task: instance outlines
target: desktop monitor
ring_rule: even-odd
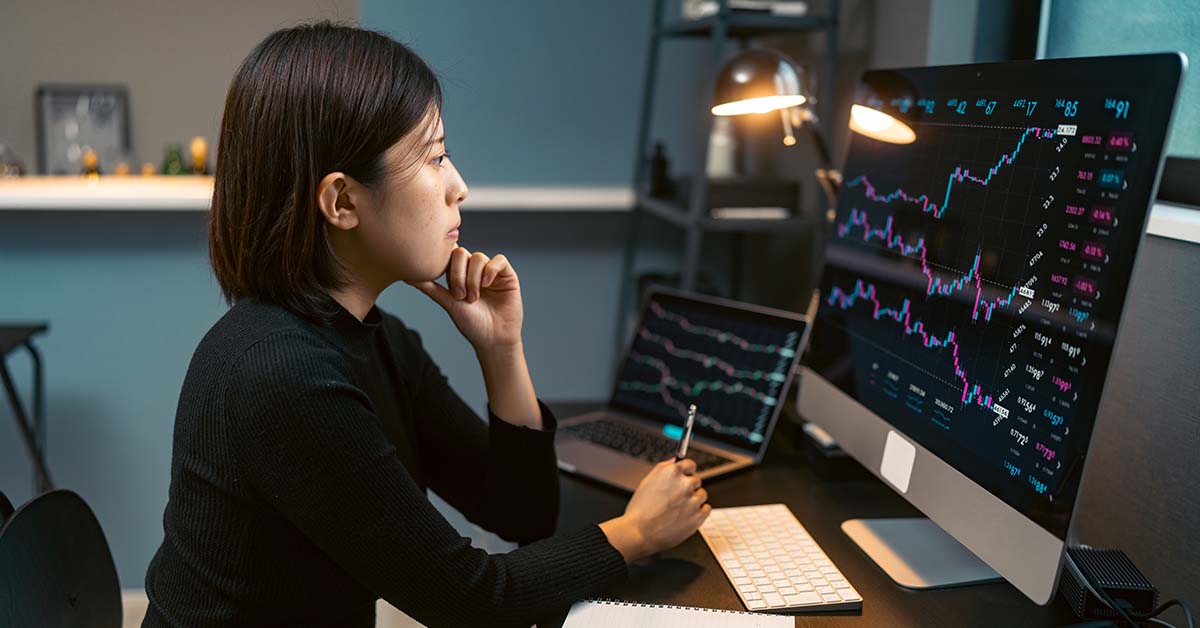
[[[802,363],[798,403],[799,413],[831,434],[841,447],[927,515],[928,521],[847,521],[842,528],[898,582],[912,587],[945,586],[1002,577],[1040,605],[1053,598],[1064,547],[1070,539],[1073,512],[1134,263],[1162,166],[1164,144],[1186,60],[1181,54],[1031,61],[865,72],[855,103],[891,115],[912,129],[916,140],[899,145],[852,133],[836,213],[830,228],[811,341]]]

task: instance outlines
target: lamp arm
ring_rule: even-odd
[[[818,154],[820,165],[816,172],[816,176],[827,199],[828,205],[827,218],[832,216],[837,206],[837,198],[842,182],[842,174],[833,164],[832,157],[822,130],[815,115],[809,113],[804,125]]]
[[[806,121],[805,127],[807,130],[817,151],[821,168],[828,170],[833,170],[835,169],[829,149],[822,130],[815,115],[810,115]]]

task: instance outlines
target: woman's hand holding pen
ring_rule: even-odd
[[[675,546],[693,534],[708,517],[712,507],[706,502],[708,496],[697,474],[694,460],[686,459],[681,461],[667,460],[656,465],[642,481],[630,500],[623,515],[600,524],[609,541],[622,555],[630,563]]]

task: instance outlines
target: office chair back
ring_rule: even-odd
[[[68,490],[56,490],[39,495],[14,511],[9,501],[0,493],[0,626],[63,628],[119,628],[122,621],[121,595],[112,556],[97,519],[81,497]]]

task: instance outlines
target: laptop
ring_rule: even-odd
[[[632,492],[652,466],[675,455],[684,430],[689,405],[696,404],[697,412],[687,457],[696,461],[700,478],[707,479],[758,464],[762,460],[810,328],[805,315],[728,300],[660,288],[647,297],[638,324],[623,357],[609,401],[604,409],[562,420],[555,440],[560,469]]]

